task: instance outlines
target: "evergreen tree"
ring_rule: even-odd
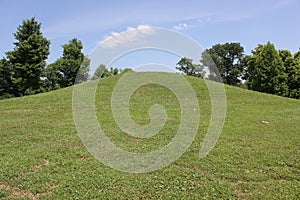
[[[49,49],[50,41],[45,38],[40,30],[42,25],[36,21],[34,17],[30,19],[26,20],[18,27],[16,32],[14,35],[16,42],[14,43],[15,47],[13,51],[10,51],[6,53],[8,59],[11,65],[13,73],[12,74],[12,80],[17,90],[15,95],[19,96],[31,94],[38,93],[42,91],[43,82],[41,78],[44,68],[46,64],[46,60],[49,54]]]

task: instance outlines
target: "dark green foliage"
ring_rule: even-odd
[[[6,52],[6,57],[0,60],[0,99],[34,94],[66,87],[86,81],[90,78],[89,73],[90,60],[82,53],[83,46],[81,41],[75,38],[70,40],[68,44],[63,45],[63,53],[62,57],[46,67],[46,60],[49,54],[49,49],[50,41],[43,37],[41,30],[41,25],[34,17],[23,21],[14,34],[16,40],[14,43],[15,47],[12,51]],[[300,99],[300,50],[293,55],[287,50],[283,50],[277,51],[272,43],[268,42],[265,46],[260,44],[252,52],[251,56],[244,55],[244,50],[240,43],[233,43],[217,44],[204,51],[201,56],[200,64],[194,64],[192,59],[184,57],[177,63],[176,69],[186,75],[204,78],[206,71],[208,79],[258,91],[283,96]],[[123,70],[116,68],[108,68],[104,65],[100,65],[91,78],[96,79],[120,74],[132,70],[128,68]],[[245,78],[245,82],[241,81]]]
[[[209,49],[206,49],[202,54],[201,63],[209,69],[209,74],[208,78],[211,80],[220,81],[219,78],[220,75],[222,79],[225,84],[234,85],[240,85],[242,76],[245,66],[243,61],[244,57],[244,50],[240,43],[227,43],[223,44],[217,44],[213,46]]]
[[[176,69],[180,71],[184,74],[189,76],[202,77],[203,77],[203,69],[201,65],[199,64],[194,64],[192,59],[191,59],[184,57],[180,59],[180,60],[177,64]]]
[[[123,74],[128,72],[132,72],[134,71],[130,68],[124,68],[126,69],[121,69],[120,72],[120,74]]]
[[[10,63],[4,58],[3,57],[0,61],[0,99],[5,98],[13,97],[15,92],[14,83],[13,85],[12,76],[12,67]]]
[[[41,23],[38,23],[35,18],[31,18],[31,19],[23,21],[22,25],[19,26],[14,36],[17,41],[14,43],[15,47],[13,51],[6,52],[12,71],[12,80],[16,89],[14,96],[20,96],[38,93],[43,91],[43,82],[41,78],[44,68],[46,64],[46,60],[49,54],[49,49],[50,41],[45,38],[40,31],[41,27]]]
[[[294,54],[294,58],[299,61],[300,61],[300,49],[299,47],[299,51]]]
[[[62,74],[59,70],[57,63],[55,62],[56,63],[49,64],[45,69],[43,75],[45,78],[45,84],[44,86],[47,91],[58,89],[60,88],[60,85],[58,84],[58,80],[61,80],[63,75]]]
[[[277,50],[275,49],[274,45],[269,42],[265,45],[258,44],[260,45],[252,51],[253,56],[250,56],[247,62],[247,68],[248,88],[256,91],[284,96],[288,95],[287,75],[285,72],[285,68]]]
[[[110,69],[110,73],[113,75],[118,75],[119,74],[119,70],[120,69],[116,68],[111,67]]]
[[[111,75],[106,66],[107,65],[101,64],[99,66],[95,71],[92,77],[92,81],[93,80],[105,77],[111,76]]]
[[[56,66],[57,64],[59,70],[62,74],[62,78],[58,80],[58,85],[59,83],[60,87],[65,87],[73,85],[75,82],[76,77],[82,63],[84,59],[84,54],[81,52],[83,47],[81,41],[76,39],[72,39],[68,44],[63,45],[63,56],[59,59],[56,62]]]
[[[285,73],[287,74],[287,78],[288,92],[287,96],[293,98],[300,98],[300,61],[297,57],[297,52],[294,57],[289,50],[280,50],[279,53],[279,55],[284,65],[285,69]]]
[[[84,82],[88,80],[89,79],[90,63],[90,59],[88,57],[84,56],[84,58],[78,71],[76,78],[76,84]]]
[[[88,74],[89,72],[90,59],[89,59],[81,52],[83,47],[81,41],[76,39],[72,39],[68,44],[63,45],[63,56],[53,63],[47,66],[44,73],[45,81],[45,86],[48,90],[52,90],[67,87],[72,85],[76,83],[81,83],[88,80],[89,76]]]
[[[95,71],[92,77],[92,81],[93,80],[101,78],[108,77],[115,75],[118,75],[119,74],[119,70],[120,69],[111,67],[109,71],[105,64],[100,64],[98,68]]]

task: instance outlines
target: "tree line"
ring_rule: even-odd
[[[46,63],[49,54],[50,40],[44,37],[41,31],[41,23],[37,22],[35,18],[22,21],[14,35],[16,41],[14,49],[5,53],[7,55],[0,60],[0,98],[6,98],[24,96],[53,90],[70,86],[76,83],[80,83],[92,79],[96,79],[119,74],[123,71],[115,67],[108,69],[105,65],[101,64],[94,73],[93,76],[89,77],[90,61],[82,52],[83,45],[81,41],[75,38],[62,46],[63,50],[62,56],[54,62],[48,65]],[[222,81],[226,84],[237,86],[261,92],[268,93],[293,98],[300,99],[300,50],[293,54],[288,50],[276,50],[274,45],[269,42],[264,45],[260,44],[253,50],[251,55],[246,55],[242,46],[238,43],[233,43],[217,44],[208,49],[203,52],[198,64],[193,63],[192,59],[184,57],[180,59],[176,66],[177,70],[186,75],[209,79],[215,81]],[[131,69],[125,68],[125,72]]]
[[[79,83],[89,80],[90,60],[82,52],[83,45],[81,41],[75,38],[69,41],[69,43],[63,45],[63,55],[53,63],[47,65],[46,61],[50,52],[50,40],[44,37],[41,31],[41,23],[37,22],[35,18],[24,20],[18,27],[17,30],[14,34],[15,41],[13,50],[6,52],[6,56],[0,60],[0,99],[13,97],[17,97],[45,92],[74,85],[75,80]],[[96,71],[92,78],[93,79],[99,78],[107,76],[115,75],[121,72],[119,69],[115,68],[108,70],[106,66],[101,65]]]
[[[200,64],[195,64],[192,59],[186,58],[181,58],[176,67],[182,73],[187,75],[205,78],[216,81],[221,81],[227,84],[237,86],[256,91],[287,97],[299,99],[300,97],[300,50],[293,54],[288,50],[276,50],[275,46],[269,42],[264,45],[260,44],[253,50],[251,55],[245,55],[243,47],[238,43],[233,43],[217,44],[206,50],[201,54]],[[222,80],[219,80],[221,76]]]

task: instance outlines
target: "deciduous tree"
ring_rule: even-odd
[[[71,40],[70,40],[68,44],[63,45],[63,56],[55,62],[58,68],[62,75],[61,79],[58,80],[58,85],[59,83],[60,87],[65,87],[73,85],[75,81],[77,74],[78,73],[82,63],[84,60],[84,55],[82,52],[83,45],[82,45],[81,41],[75,38]]]
[[[239,85],[241,82],[242,76],[245,66],[243,62],[244,56],[244,50],[240,43],[227,43],[223,44],[217,44],[206,50],[202,53],[201,62],[209,71],[209,76],[208,76],[210,80],[220,81],[219,77],[220,75],[222,79],[225,84],[234,85]]]
[[[15,92],[14,83],[13,85],[12,76],[13,70],[12,72],[12,67],[8,60],[4,58],[3,57],[0,61],[0,99],[5,98],[13,97]]]
[[[282,61],[285,68],[285,72],[287,75],[287,80],[288,92],[287,96],[293,98],[299,98],[300,96],[300,61],[297,57],[297,55],[296,53],[294,57],[289,50],[279,50],[279,55]]]
[[[287,74],[285,72],[285,68],[277,50],[276,50],[274,45],[269,42],[265,45],[259,44],[252,52],[252,56],[250,56],[247,62],[247,70],[248,88],[256,91],[268,93],[283,96],[287,96],[288,92],[287,78]]]
[[[184,74],[189,76],[202,77],[203,77],[203,69],[201,65],[199,64],[194,64],[192,59],[184,57],[182,58],[181,58],[177,64],[176,69],[183,73]]]
[[[114,71],[113,67],[112,69],[111,67],[110,72],[107,68],[106,65],[102,64],[100,64],[98,68],[95,71],[92,77],[92,81],[93,80],[101,78],[108,77],[113,75],[117,75],[118,73],[118,71]],[[114,69],[118,70],[117,68]],[[117,74],[114,74],[115,73]]]

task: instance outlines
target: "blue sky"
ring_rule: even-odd
[[[42,23],[42,31],[45,37],[51,40],[51,52],[47,62],[52,62],[61,56],[62,52],[62,45],[66,43],[71,39],[75,37],[81,40],[83,44],[85,54],[89,54],[96,46],[101,41],[107,37],[113,32],[118,33],[124,31],[129,27],[135,28],[139,26],[143,25],[173,29],[185,34],[197,41],[203,48],[208,48],[217,43],[234,42],[240,42],[247,54],[260,43],[264,44],[270,41],[279,49],[288,49],[293,52],[297,51],[300,46],[300,42],[299,38],[300,32],[299,24],[300,14],[300,0],[208,0],[182,1],[142,0],[120,1],[111,0],[107,1],[98,0],[98,1],[59,0],[61,1],[21,0],[0,0],[1,25],[0,34],[0,56],[3,57],[5,52],[13,49],[13,34],[18,26],[25,19],[35,16],[38,21]],[[138,64],[127,62],[122,60],[124,66]]]

